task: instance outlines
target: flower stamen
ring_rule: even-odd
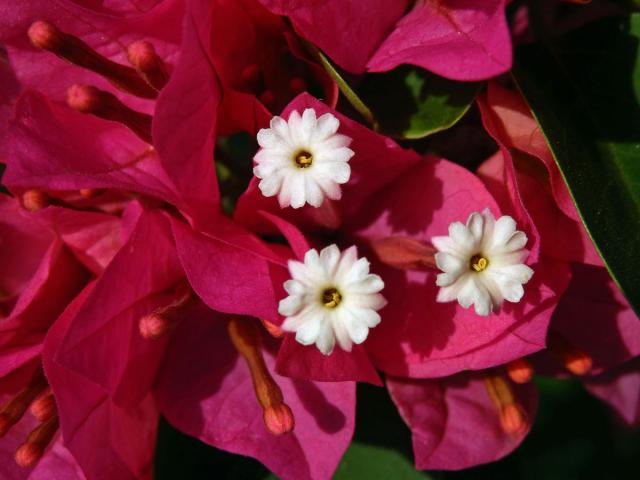
[[[335,288],[328,288],[323,291],[322,297],[322,301],[325,307],[330,308],[335,308],[340,304],[342,300],[342,296],[340,292]]]
[[[487,268],[489,263],[487,258],[486,258],[480,254],[477,254],[471,257],[470,264],[470,268],[476,272],[481,272]]]
[[[313,162],[313,155],[309,152],[305,150],[300,150],[295,156],[295,162],[298,168],[307,168],[311,166]]]

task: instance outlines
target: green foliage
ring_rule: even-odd
[[[358,89],[362,97],[372,110],[379,124],[379,132],[401,139],[418,139],[452,127],[469,109],[478,91],[481,84],[476,82],[456,82],[438,76],[418,67],[406,65],[385,73],[367,75]]]
[[[640,313],[640,282],[638,254],[640,248],[640,16],[607,18],[587,25],[562,36],[519,48],[516,54],[514,76],[531,107],[545,135],[589,233],[615,279],[636,311]]]

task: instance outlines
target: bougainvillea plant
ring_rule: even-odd
[[[515,451],[537,425],[539,398],[548,382],[580,386],[611,408],[611,417],[631,427],[640,425],[640,136],[640,7],[636,1],[542,0],[146,0],[142,1],[0,0],[0,265],[0,476],[4,479],[115,479],[188,478],[180,459],[166,460],[178,435],[195,438],[187,447],[217,459],[213,478],[252,475],[226,469],[233,454],[254,458],[280,479],[424,478],[421,470],[462,470],[497,461]],[[384,446],[364,446],[363,435],[376,430]],[[390,409],[376,419],[371,413],[382,400]],[[413,458],[412,466],[398,459],[398,451]]]

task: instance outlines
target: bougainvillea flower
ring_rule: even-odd
[[[201,17],[195,17],[194,21],[210,25],[207,39],[211,39],[210,58],[217,71],[223,91],[223,97],[219,112],[219,133],[223,135],[241,130],[253,133],[259,128],[267,125],[273,113],[278,112],[294,97],[306,89],[322,96],[333,106],[337,101],[337,87],[323,68],[308,60],[306,53],[285,21],[267,10],[256,0],[217,0],[209,3],[209,14]]]
[[[580,219],[569,192],[543,135],[522,97],[494,82],[489,82],[486,94],[478,98],[485,128],[500,145],[501,151],[481,165],[478,172],[492,193],[500,191],[506,193],[504,175],[513,170],[515,178],[514,185],[508,192],[512,198],[520,197],[514,203],[521,201],[540,232],[542,250],[545,255],[562,260],[601,265],[601,260]],[[553,241],[557,238],[564,238],[563,242]]]
[[[350,72],[359,73],[365,71],[388,71],[401,64],[413,64],[448,78],[464,81],[486,79],[508,71],[511,66],[511,42],[505,15],[506,0],[475,2],[467,0],[423,0],[416,2],[406,11],[411,1],[379,0],[372,2],[361,2],[357,0],[318,2],[307,0],[286,1],[280,0],[259,0],[272,12],[289,17],[298,33],[321,48],[339,65]]]
[[[512,385],[500,373],[487,372],[462,373],[446,378],[425,380],[387,377],[387,387],[402,417],[411,430],[416,467],[420,469],[457,470],[497,460],[512,452],[522,441],[529,431],[537,409],[538,395],[534,385]]]
[[[277,116],[273,117],[270,122],[270,128],[259,130],[257,137],[261,149],[256,153],[254,173],[261,180],[259,187],[263,194],[268,197],[277,195],[280,206],[284,208],[290,205],[294,208],[301,208],[306,202],[315,207],[320,207],[325,197],[338,201],[341,196],[340,184],[347,183],[351,173],[348,162],[354,153],[348,146],[352,141],[349,137],[337,133],[339,126],[339,120],[328,112],[317,119],[314,109],[305,109],[301,116],[297,111],[292,111],[287,120]]]
[[[533,270],[524,264],[529,252],[524,247],[527,241],[526,233],[516,230],[515,220],[508,216],[503,216],[496,220],[490,210],[486,210],[481,213],[475,212],[470,215],[465,226],[460,222],[453,222],[449,227],[449,235],[433,237],[431,241],[438,251],[435,255],[436,264],[444,273],[438,274],[436,283],[440,288],[436,301],[445,302],[456,300],[462,307],[469,308],[473,303],[475,311],[478,315],[486,316],[499,307],[504,300],[516,303],[520,301],[524,294],[523,284],[528,282],[533,274]]]
[[[339,247],[357,246],[360,253],[373,261],[376,256],[370,254],[377,242],[399,236],[410,238],[427,245],[434,236],[444,235],[452,222],[486,208],[499,215],[501,211],[492,197],[473,174],[444,160],[428,157],[421,159],[412,153],[401,150],[395,143],[347,119],[306,95],[302,95],[285,109],[284,116],[290,111],[314,108],[317,116],[331,111],[340,120],[341,132],[354,140],[350,147],[355,153],[350,162],[352,177],[344,186],[341,200],[330,203],[326,210],[306,206],[298,210],[281,209],[276,200],[262,197],[255,178],[237,204],[235,219],[256,231],[274,233],[273,225],[259,210],[264,210],[302,228],[315,246],[324,247],[313,235],[330,233]],[[531,254],[527,262],[538,272],[527,287],[527,292],[520,303],[507,306],[487,320],[458,306],[437,303],[436,271],[403,271],[375,262],[371,271],[381,276],[387,286],[383,294],[389,304],[379,312],[382,320],[362,345],[378,369],[400,376],[441,376],[465,369],[480,369],[499,364],[517,357],[519,352],[534,352],[544,347],[549,318],[569,278],[568,266],[538,258],[536,230],[527,218],[518,216],[518,224],[530,239]],[[292,374],[294,354],[305,355],[309,348],[285,340],[278,359],[278,372]],[[384,176],[370,175],[372,171],[386,172]],[[330,357],[341,351],[335,350]]]
[[[232,323],[229,316],[211,310],[189,294],[191,301],[182,301],[184,274],[174,244],[174,234],[183,248],[200,249],[198,258],[187,256],[190,262],[197,260],[209,269],[207,277],[223,300],[215,303],[225,310],[242,310],[241,300],[245,302],[267,282],[272,282],[268,272],[261,278],[247,251],[194,232],[185,223],[179,228],[165,213],[143,208],[128,241],[97,280],[60,340],[55,362],[74,378],[89,379],[98,391],[108,395],[118,411],[128,412],[144,401],[154,384],[159,385],[157,395],[163,414],[178,428],[214,446],[256,457],[284,478],[325,478],[334,470],[352,435],[354,422],[355,388],[353,383],[319,384],[271,377],[276,340],[264,339],[265,351],[251,338],[226,331]],[[125,294],[112,296],[114,286],[129,278],[135,278]],[[228,276],[228,286],[219,280],[221,273],[211,269],[216,263]],[[260,337],[262,328],[258,320],[245,317],[243,322],[253,322]],[[261,318],[259,300],[250,312]],[[244,362],[237,362],[239,355],[251,357]],[[190,275],[194,275],[192,265],[185,263]],[[216,256],[217,260],[207,261],[204,255]],[[253,286],[244,280],[254,275]],[[291,451],[301,452],[293,461]],[[270,298],[275,310],[275,296],[271,293]],[[327,446],[318,450],[318,441]],[[205,290],[203,298],[212,298]],[[247,267],[244,273],[238,264]],[[165,368],[159,370],[161,360]]]
[[[285,282],[284,287],[289,296],[279,302],[279,313],[286,317],[281,327],[283,331],[295,332],[297,341],[305,346],[315,344],[323,354],[330,355],[336,342],[344,351],[351,351],[353,344],[361,344],[366,340],[370,328],[374,328],[382,320],[377,311],[387,303],[379,292],[384,288],[384,283],[378,275],[369,273],[369,262],[364,258],[358,258],[356,248],[351,247],[342,253],[334,243],[318,252],[312,248],[305,253],[304,264],[291,259],[288,264],[292,279]]]

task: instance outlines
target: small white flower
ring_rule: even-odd
[[[338,247],[334,244],[323,249],[320,254],[314,249],[307,251],[303,263],[296,261],[289,261],[288,266],[292,278],[283,284],[289,296],[279,302],[279,313],[286,317],[282,327],[284,331],[296,332],[296,340],[303,345],[315,344],[323,354],[328,355],[332,352],[336,341],[343,350],[351,351],[352,343],[360,344],[367,338],[369,329],[375,327],[382,320],[378,312],[387,302],[379,292],[384,288],[384,281],[377,275],[369,273],[369,263],[366,258],[357,258],[356,247],[351,247],[341,253]]]
[[[260,179],[259,188],[266,197],[277,196],[281,209],[290,206],[297,209],[307,203],[315,207],[320,207],[325,196],[337,201],[341,196],[340,184],[345,184],[349,180],[351,172],[348,162],[354,153],[349,147],[352,138],[336,133],[340,122],[333,114],[327,113],[317,118],[314,110],[309,108],[304,110],[302,117],[296,110],[290,114],[288,122],[278,116],[273,117],[270,123],[270,128],[260,130],[257,135],[257,140],[261,148],[254,157],[256,163],[253,172]]]
[[[501,305],[502,301],[519,302],[525,292],[522,285],[528,282],[534,271],[523,263],[529,255],[528,250],[524,249],[528,239],[524,232],[516,230],[516,222],[509,216],[503,216],[496,220],[488,208],[481,213],[474,212],[469,216],[466,226],[460,222],[454,222],[449,227],[449,236],[432,237],[432,242],[438,251],[435,256],[437,267],[445,273],[438,274],[436,283],[440,288],[437,298],[437,302],[448,302],[457,300],[462,307],[468,308],[473,304],[478,315],[486,316]]]

